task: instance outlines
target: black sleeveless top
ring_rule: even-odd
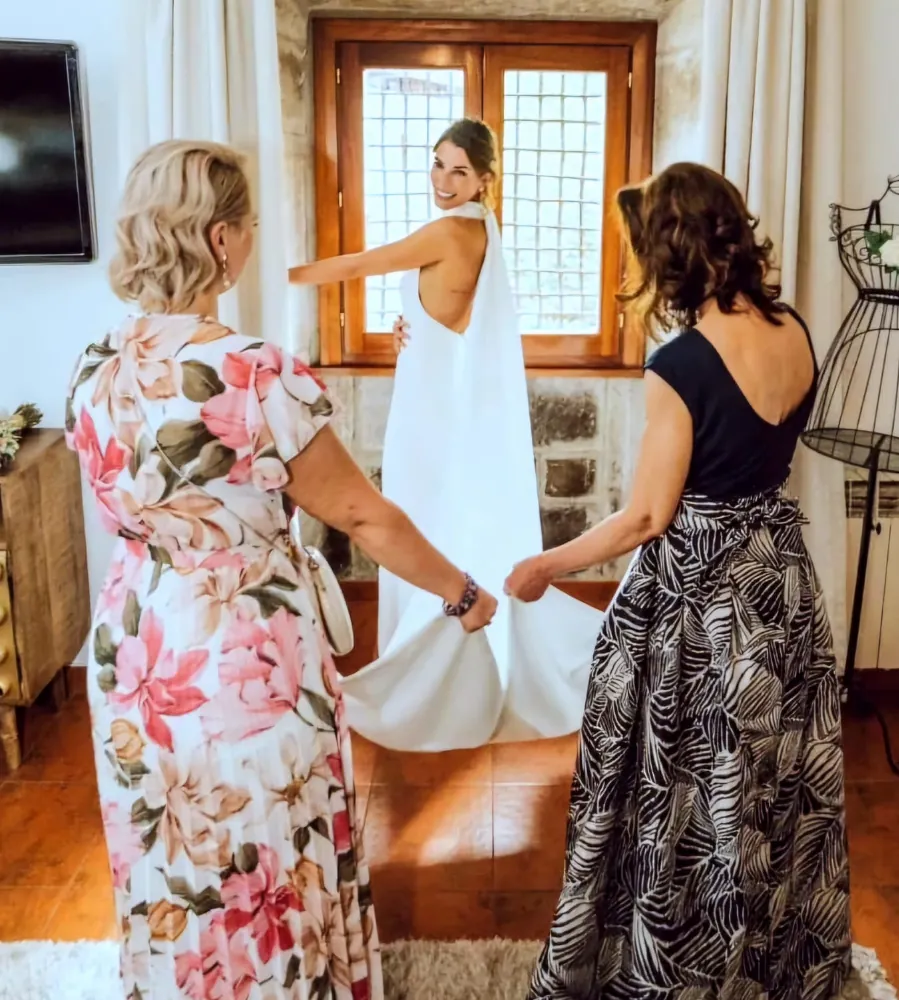
[[[644,367],[661,378],[678,393],[690,412],[693,424],[693,452],[685,489],[718,500],[727,501],[763,492],[782,485],[788,477],[797,443],[811,413],[817,389],[818,367],[815,361],[813,383],[799,406],[779,425],[771,424],[755,411],[731,374],[717,350],[707,338],[696,329],[689,328],[656,350]],[[814,359],[814,352],[808,326],[791,308],[785,307],[805,331]]]

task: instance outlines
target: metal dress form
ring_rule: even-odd
[[[858,568],[850,622],[844,688],[847,705],[875,713],[881,722],[890,766],[899,774],[890,750],[889,736],[883,719],[854,686],[856,660],[871,534],[880,527],[874,523],[878,477],[882,472],[899,473],[899,223],[883,222],[883,210],[891,196],[899,195],[899,176],[891,177],[882,196],[863,209],[831,205],[831,228],[842,266],[854,284],[857,296],[841,325],[822,367],[816,405],[802,440],[813,451],[867,471],[868,477]]]

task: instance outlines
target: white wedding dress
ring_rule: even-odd
[[[438,751],[479,746],[489,742],[546,738],[571,733],[580,727],[594,646],[603,614],[553,588],[539,601],[528,605],[502,596],[503,583],[514,563],[543,549],[523,350],[496,218],[473,202],[450,213],[486,219],[488,246],[475,294],[469,328],[461,336],[429,317],[420,303],[417,270],[404,275],[402,286],[403,315],[409,324],[410,341],[399,357],[383,455],[382,486],[385,495],[399,505],[437,548],[500,600],[497,614],[490,628],[468,636],[457,621],[443,616],[441,600],[381,570],[379,593],[379,659],[342,681],[350,727],[379,745],[403,751]]]

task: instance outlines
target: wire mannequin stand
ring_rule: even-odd
[[[899,195],[899,176],[891,177],[882,196],[863,209],[830,205],[832,239],[837,243],[841,264],[856,288],[857,297],[843,321],[822,367],[818,400],[802,440],[809,448],[823,455],[868,471],[856,580],[850,620],[845,671],[843,678],[843,698],[847,711],[876,717],[881,727],[887,761],[892,772],[899,777],[899,765],[894,759],[888,727],[882,714],[857,682],[856,666],[872,534],[882,531],[875,513],[881,473],[899,473],[899,224],[882,223],[882,204],[889,195]],[[844,225],[844,215],[867,213],[864,222]]]

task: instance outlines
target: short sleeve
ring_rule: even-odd
[[[681,398],[696,423],[698,422],[701,400],[700,392],[701,374],[701,359],[696,357],[693,349],[691,332],[687,331],[656,349],[645,364],[645,370],[653,372],[670,386]]]
[[[266,344],[255,349],[251,378],[251,385],[259,404],[259,414],[279,460],[286,464],[306,448],[321,429],[330,423],[336,411],[324,385],[302,361],[272,345]]]

